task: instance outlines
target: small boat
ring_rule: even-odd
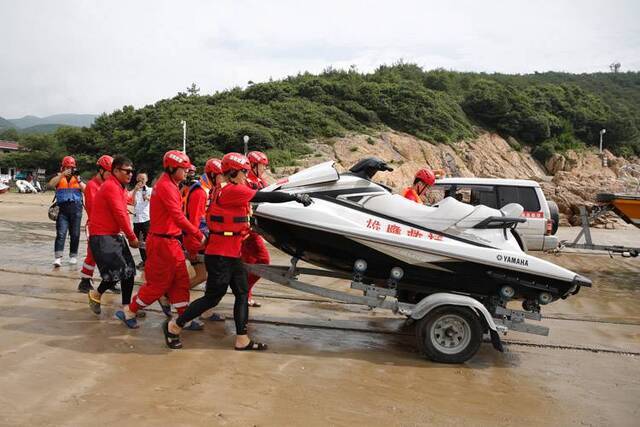
[[[6,185],[5,184],[0,182],[0,194],[2,194],[8,192],[10,187]]]
[[[597,195],[597,201],[602,204],[606,204],[612,206],[614,212],[627,222],[634,225],[640,229],[640,194],[628,194],[606,193],[601,193]]]

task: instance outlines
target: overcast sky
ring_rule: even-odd
[[[282,77],[304,71],[319,72],[329,66],[346,69],[353,63],[362,71],[371,71],[381,64],[389,64],[401,58],[429,69],[441,67],[454,70],[518,73],[552,70],[574,72],[608,71],[610,62],[621,61],[622,70],[640,70],[640,1],[563,1],[499,1],[483,0],[461,1],[351,1],[347,0],[171,1],[150,0],[70,1],[0,0],[0,116],[5,118],[62,113],[107,113],[128,104],[139,107],[182,92],[191,82],[196,82],[204,93]]]

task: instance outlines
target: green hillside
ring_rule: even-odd
[[[245,89],[237,88],[209,95],[200,95],[195,87],[174,97],[137,109],[127,106],[110,114],[100,115],[90,129],[59,128],[53,136],[26,136],[23,144],[33,149],[30,153],[14,154],[24,160],[38,155],[39,148],[48,146],[48,158],[55,159],[67,152],[74,153],[89,164],[101,153],[122,153],[131,157],[140,167],[159,171],[161,155],[167,150],[181,147],[182,136],[181,119],[188,122],[188,152],[198,164],[203,164],[208,157],[232,150],[241,150],[243,134],[250,135],[252,148],[269,151],[276,165],[293,162],[297,156],[309,152],[305,142],[310,139],[343,135],[348,131],[369,132],[386,126],[437,143],[448,143],[472,137],[484,128],[533,146],[535,155],[542,160],[555,151],[597,144],[600,129],[607,128],[605,145],[617,154],[640,155],[640,72],[584,74],[545,73],[526,75],[463,73],[440,70],[425,71],[416,65],[400,63],[392,66],[381,66],[375,72],[367,74],[329,69],[319,75],[301,74],[277,81],[251,84]]]
[[[16,127],[11,122],[1,117],[0,118],[0,129],[8,129],[14,127]]]

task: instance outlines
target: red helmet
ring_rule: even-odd
[[[212,158],[207,161],[205,165],[205,172],[206,174],[210,174],[217,175],[222,173],[222,165],[220,160],[215,158]]]
[[[418,170],[416,174],[415,175],[415,179],[421,181],[428,186],[430,186],[434,185],[436,179],[434,173],[429,169],[424,168],[419,170]]]
[[[262,152],[258,151],[252,151],[247,154],[247,157],[249,161],[252,166],[256,164],[262,164],[266,166],[270,163],[269,162],[267,155]]]
[[[176,150],[172,150],[165,153],[163,157],[163,168],[184,168],[188,169],[192,166],[189,158],[186,154],[181,151]]]
[[[225,173],[230,170],[250,170],[250,164],[247,158],[243,155],[239,153],[232,152],[224,155],[222,159],[221,164],[222,172]]]
[[[74,158],[70,156],[65,156],[62,160],[62,168],[70,167],[75,168],[76,168],[76,162]]]
[[[113,157],[108,155],[102,155],[98,160],[96,164],[99,167],[107,171],[111,172],[112,170]]]

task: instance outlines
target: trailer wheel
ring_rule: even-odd
[[[436,362],[445,363],[463,363],[473,357],[478,350],[482,342],[483,326],[477,314],[468,308],[456,306],[445,306],[434,309],[423,318],[419,320],[416,326],[416,335],[419,351],[429,359]]]

